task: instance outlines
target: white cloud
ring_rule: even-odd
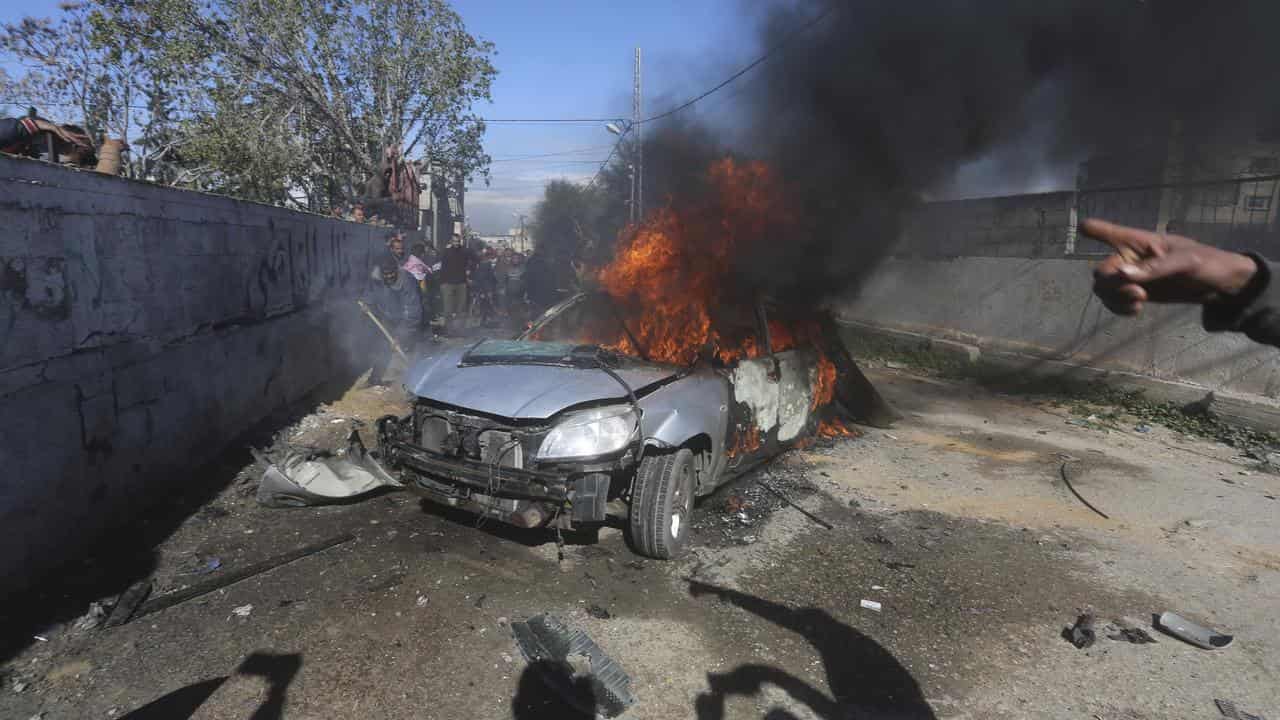
[[[466,211],[471,227],[483,234],[498,234],[505,233],[518,222],[512,213],[523,212],[528,216],[542,196],[545,184],[551,180],[562,179],[584,183],[590,180],[595,171],[556,172],[550,169],[530,169],[508,173],[504,167],[501,175],[495,174],[488,188],[481,182],[468,188],[466,196]]]

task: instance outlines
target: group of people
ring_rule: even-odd
[[[331,209],[331,214],[334,218],[347,221],[381,226],[386,227],[391,227],[391,223],[380,217],[375,213],[369,213],[363,203],[356,203],[349,206],[336,205]]]
[[[518,326],[527,316],[527,301],[523,281],[527,257],[511,248],[478,250],[465,244],[461,234],[455,234],[448,245],[437,254],[424,243],[417,243],[406,249],[403,232],[395,231],[387,239],[385,256],[375,266],[367,299],[386,329],[406,352],[412,352],[421,342],[460,332],[473,323],[487,327],[505,322]],[[385,352],[379,351],[369,377],[369,384],[381,384],[393,351],[388,343]]]

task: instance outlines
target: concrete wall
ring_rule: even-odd
[[[1075,195],[1072,191],[1051,193],[996,197],[929,203],[922,206],[909,218],[896,250],[897,254],[925,258],[939,258],[963,256],[988,257],[1050,257],[1063,255],[1075,226],[1072,221]]]
[[[366,286],[371,260],[382,247],[385,230],[213,196],[161,187],[0,156],[0,469],[0,523],[6,539],[0,549],[0,588],[11,589],[85,545],[101,528],[165,492],[179,492],[193,470],[254,422],[303,397],[347,366],[349,344],[364,338],[350,298]]]
[[[1106,311],[1092,294],[1091,264],[1083,259],[963,257],[945,260],[896,258],[886,261],[868,283],[838,308],[844,318],[871,325],[966,342],[986,349],[1022,353],[1031,358],[1044,358],[1201,385],[1208,389],[1275,398],[1280,395],[1280,352],[1233,334],[1210,334],[1201,330],[1198,308],[1148,307],[1141,318],[1117,318]]]

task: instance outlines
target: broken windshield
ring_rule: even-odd
[[[540,343],[579,345],[585,344],[602,346],[626,355],[647,359],[643,351],[637,350],[638,346],[621,320],[611,298],[601,292],[580,295],[552,308],[518,339]]]
[[[472,348],[463,358],[463,362],[469,364],[479,364],[495,362],[542,362],[553,363],[568,362],[573,358],[575,348],[581,348],[581,344],[520,340],[484,340]]]

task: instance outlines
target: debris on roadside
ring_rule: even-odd
[[[212,573],[221,568],[222,562],[220,558],[213,557],[208,559],[197,568],[190,572],[181,574],[194,575],[204,575]]]
[[[605,608],[597,604],[593,604],[587,607],[586,611],[588,615],[596,619],[610,619],[612,616],[610,612]]]
[[[1221,633],[1193,622],[1173,612],[1165,612],[1159,617],[1158,628],[1174,637],[1202,648],[1211,650],[1223,648],[1231,644],[1233,640],[1233,636]]]
[[[781,492],[769,484],[763,479],[758,479],[758,484],[779,498],[787,505],[797,510],[811,520],[829,530],[834,529],[834,526],[811,513],[798,505]]]
[[[878,545],[889,546],[893,545],[893,542],[882,534],[878,532],[864,537],[864,540],[869,543]]]
[[[113,610],[106,626],[111,627],[173,606],[220,589],[355,539],[355,535],[344,533],[231,571],[222,573],[190,586],[142,602],[151,591],[151,585],[149,581],[136,585],[126,592]],[[136,591],[141,594],[130,599],[130,606],[126,606],[126,599]],[[125,612],[120,611],[123,605],[127,607]]]
[[[86,632],[95,629],[105,622],[108,614],[102,602],[95,601],[90,603],[89,607],[84,615],[78,618],[73,625],[73,630],[79,632]]]
[[[1242,711],[1237,708],[1235,703],[1229,700],[1215,699],[1214,702],[1222,716],[1231,720],[1266,720],[1263,716]]]
[[[428,598],[424,595],[419,595],[415,601],[416,607],[421,608],[428,606]]]
[[[871,610],[877,612],[882,612],[882,604],[876,601],[865,599],[860,600],[860,606],[865,609]]]
[[[254,450],[254,457],[266,467],[257,491],[257,500],[264,506],[276,508],[299,507],[329,504],[357,497],[384,487],[400,488],[402,484],[385,470],[367,451],[357,430],[352,430],[347,439],[347,448],[335,454],[321,449],[298,446],[286,446],[271,454],[263,454]]]
[[[581,630],[573,630],[556,617],[539,615],[511,625],[513,635],[522,654],[531,666],[537,668],[543,680],[568,703],[585,713],[611,718],[621,714],[636,701],[630,690],[631,680],[624,670]],[[586,685],[590,692],[582,692]]]
[[[1103,518],[1108,520],[1111,518],[1095,506],[1082,496],[1075,488],[1071,482],[1067,469],[1069,464],[1077,461],[1071,460],[1065,460],[1060,467],[1060,474],[1064,483],[1070,492],[1083,504],[1091,510]]]
[[[152,582],[147,578],[132,585],[121,594],[112,609],[104,624],[105,628],[110,628],[125,624],[133,618],[150,595],[152,590]]]
[[[253,611],[253,604],[247,604],[233,608],[232,615],[240,617],[248,617]]]
[[[1096,639],[1095,619],[1092,614],[1086,613],[1078,616],[1075,624],[1064,629],[1063,636],[1078,649],[1084,649],[1093,645]]]
[[[1148,644],[1157,642],[1148,632],[1141,628],[1123,626],[1118,628],[1116,632],[1107,636],[1110,640],[1127,642],[1133,644]]]
[[[880,562],[887,568],[895,571],[907,569],[913,569],[917,566],[913,563],[897,561],[883,560]]]

